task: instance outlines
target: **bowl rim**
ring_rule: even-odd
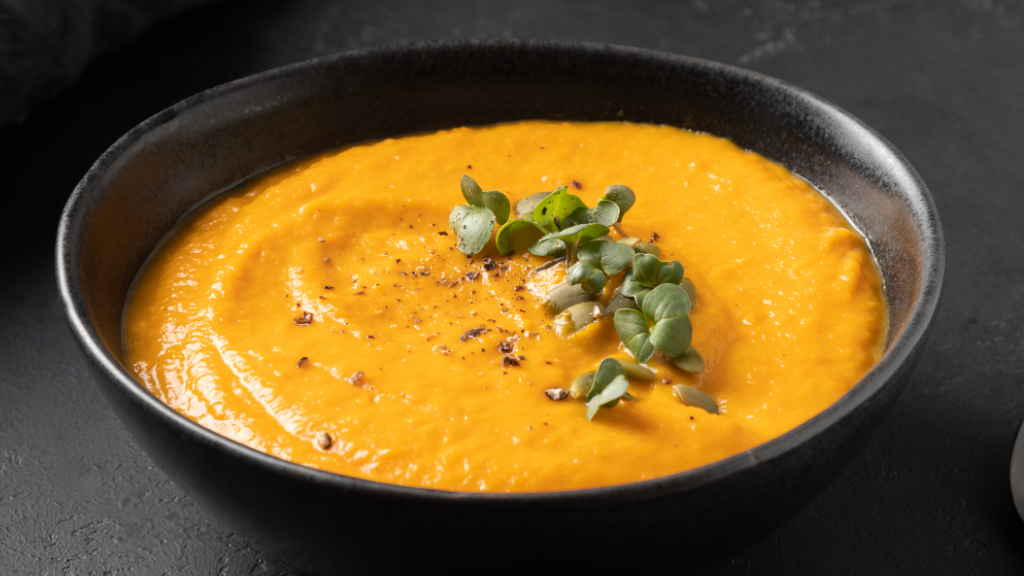
[[[841,420],[880,391],[912,356],[917,346],[926,335],[940,298],[945,265],[944,241],[937,210],[924,182],[898,150],[879,134],[841,108],[805,90],[769,76],[738,67],[689,56],[642,48],[599,43],[498,39],[405,43],[340,52],[276,68],[218,85],[187,98],[151,116],[118,139],[93,164],[68,199],[60,219],[56,245],[56,269],[59,297],[71,330],[87,358],[132,403],[199,442],[214,446],[232,456],[292,478],[349,492],[406,501],[431,501],[452,504],[503,506],[552,503],[582,507],[634,501],[695,489],[743,472],[788,453]],[[103,173],[116,167],[123,154],[160,126],[204,103],[263,83],[315,69],[335,67],[351,61],[426,52],[486,50],[496,48],[539,52],[547,50],[570,51],[582,58],[640,56],[687,69],[709,69],[734,78],[777,88],[804,106],[819,110],[875,145],[892,159],[885,171],[895,177],[918,213],[928,216],[919,230],[922,234],[923,271],[921,285],[903,329],[893,337],[881,360],[847,392],[825,409],[788,432],[732,456],[671,475],[628,483],[581,489],[528,492],[464,492],[390,484],[306,467],[245,446],[189,420],[146,390],[115,359],[95,330],[87,309],[76,264],[78,259],[76,222],[85,217],[81,207]]]

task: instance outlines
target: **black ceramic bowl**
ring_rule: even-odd
[[[927,189],[899,152],[859,121],[821,99],[785,83],[741,69],[672,54],[603,45],[500,41],[447,43],[350,52],[269,71],[206,91],[157,114],[121,138],[96,162],[69,199],[58,230],[57,261],[60,292],[72,330],[112,407],[139,443],[169,477],[216,519],[282,559],[323,571],[368,571],[439,564],[480,569],[559,564],[576,567],[673,558],[681,568],[725,556],[782,522],[830,482],[886,414],[902,390],[920,350],[940,294],[945,259],[939,221]],[[185,212],[212,193],[293,158],[348,143],[416,132],[521,119],[623,120],[667,124],[722,136],[784,165],[826,192],[867,236],[882,271],[891,314],[891,337],[883,360],[839,401],[795,430],[751,450],[701,468],[649,481],[587,490],[526,494],[475,494],[400,487],[313,470],[260,453],[204,429],[173,411],[137,384],[122,365],[121,318],[127,290],[146,257]]]

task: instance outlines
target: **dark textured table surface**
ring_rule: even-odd
[[[1024,180],[1024,2],[1003,0],[814,2],[762,1],[633,2],[528,0],[514,2],[269,0],[240,0],[205,6],[169,20],[124,49],[94,62],[75,86],[34,110],[23,123],[0,128],[0,191],[5,202],[0,229],[3,269],[0,275],[0,574],[276,574],[288,569],[213,522],[173,485],[132,442],[87,375],[57,303],[52,252],[57,220],[65,198],[90,165],[119,136],[150,115],[198,91],[241,76],[336,51],[398,42],[493,37],[583,40],[653,48],[739,65],[789,81],[832,101],[868,123],[901,150],[929,185],[943,221],[949,257],[944,294],[928,344],[913,380],[885,423],[838,480],[790,523],[738,557],[723,561],[714,574],[1024,574],[1024,524],[1014,511],[1008,487],[1008,463],[1013,434],[1024,413]]]

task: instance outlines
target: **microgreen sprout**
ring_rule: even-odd
[[[615,312],[614,322],[617,333],[638,362],[643,363],[651,359],[656,349],[670,357],[682,356],[689,347],[692,336],[692,324],[689,318],[690,300],[685,291],[676,284],[661,284],[655,288],[643,299],[641,310],[621,309]]]
[[[605,358],[600,364],[593,378],[593,383],[586,396],[587,402],[587,419],[591,421],[600,408],[613,408],[628,391],[628,385],[627,373],[620,362],[612,358]]]
[[[456,206],[449,215],[449,226],[456,235],[458,248],[466,255],[474,255],[480,252],[489,241],[496,223],[505,224],[508,220],[510,205],[508,198],[502,193],[497,191],[484,191],[469,175],[463,175],[461,181],[461,189],[468,204]]]
[[[478,254],[488,242],[496,224],[500,226],[495,237],[495,247],[503,255],[526,251],[538,256],[555,258],[529,272],[533,274],[565,261],[567,280],[551,289],[543,301],[546,309],[566,331],[562,334],[568,336],[611,315],[616,332],[637,363],[605,358],[596,371],[581,375],[571,384],[571,395],[586,400],[588,421],[602,408],[612,408],[622,399],[636,399],[628,394],[628,377],[653,382],[655,372],[643,365],[659,350],[671,366],[689,373],[700,373],[706,368],[702,357],[691,345],[693,327],[688,314],[696,302],[696,289],[692,281],[684,277],[684,267],[678,260],[662,261],[655,233],[649,242],[625,235],[620,222],[637,200],[629,186],[610,185],[593,209],[563,186],[553,191],[528,195],[515,203],[515,218],[509,219],[512,205],[502,192],[484,190],[466,174],[460,184],[467,204],[454,207],[448,222],[458,238],[458,248],[467,255]],[[618,292],[603,306],[601,297],[610,279],[624,272]],[[699,392],[688,388],[677,395],[688,404]],[[622,238],[616,241],[608,235],[613,227]]]

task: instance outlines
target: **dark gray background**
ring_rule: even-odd
[[[0,377],[0,574],[275,574],[287,570],[212,522],[162,474],[132,442],[88,378],[57,303],[52,250],[60,208],[79,178],[115,139],[148,116],[200,90],[262,70],[337,51],[392,43],[459,38],[506,37],[597,41],[659,49],[743,66],[794,83],[838,104],[879,131],[907,156],[931,189],[944,224],[948,253],[947,279],[934,328],[916,375],[889,418],[840,479],[785,527],[745,553],[722,564],[714,574],[1024,574],[1024,524],[1015,513],[1008,489],[1008,463],[1013,434],[1024,413],[1024,332],[1021,327],[1024,298],[1024,162],[1020,161],[1024,121],[1024,1],[785,2],[523,1],[518,2],[265,0],[238,0],[204,6],[168,20],[128,46],[91,64],[73,87],[33,110],[23,122],[0,129]],[[624,553],[662,553],[684,567],[686,561],[625,537]]]

